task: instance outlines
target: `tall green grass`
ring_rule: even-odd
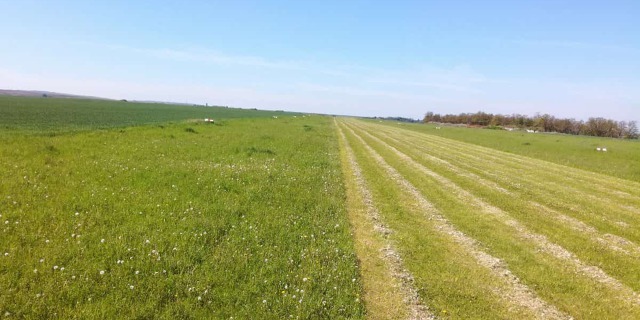
[[[294,113],[243,109],[222,107],[212,107],[156,103],[128,102],[108,100],[56,98],[22,97],[0,96],[0,128],[4,131],[17,131],[21,135],[24,130],[35,131],[67,131],[100,129],[185,120],[211,118],[218,119],[247,118],[290,115]]]
[[[318,116],[227,120],[218,125],[190,122],[122,128],[118,119],[107,125],[121,128],[82,131],[56,135],[29,134],[32,129],[1,129],[13,133],[0,135],[0,261],[0,313],[22,318],[263,318],[360,318],[365,314],[360,299],[361,286],[346,214],[337,140],[330,119]],[[155,116],[150,113],[148,118],[131,120],[136,122],[157,121],[170,115]]]

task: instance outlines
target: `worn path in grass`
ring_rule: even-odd
[[[381,208],[392,208],[378,213],[394,232],[390,238],[400,253],[407,269],[420,287],[420,300],[439,316],[494,318],[511,316],[511,311],[539,318],[637,318],[640,314],[638,291],[640,287],[639,233],[640,215],[639,196],[640,184],[622,179],[559,165],[404,129],[351,119],[340,119],[339,126],[351,145],[365,177],[370,176],[374,204]],[[421,258],[409,237],[426,237],[434,232],[446,235],[445,239],[421,244],[423,250],[437,250],[430,246],[445,246],[457,256],[466,256],[476,264],[467,270],[444,265],[442,269],[424,268],[424,264],[438,263],[436,254]],[[467,298],[461,299],[446,289],[463,290],[441,286],[443,273],[455,278],[472,279],[467,272],[487,268],[489,273],[477,272],[478,290],[459,293]],[[413,229],[423,228],[411,213],[421,213],[431,229],[413,230],[394,216],[406,206],[403,218],[414,225]],[[375,193],[376,183],[391,188],[397,183],[396,198]],[[507,304],[503,311],[472,314],[469,304],[477,310],[487,310],[490,304]]]

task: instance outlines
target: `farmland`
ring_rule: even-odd
[[[58,128],[34,128],[28,123],[34,120],[11,109],[23,120],[12,122],[11,128],[0,130],[0,221],[0,314],[23,318],[272,318],[360,318],[365,310],[359,298],[361,285],[344,205],[338,144],[331,119],[324,117],[283,117],[281,113],[235,110],[242,119],[225,118],[226,109],[209,108],[205,114],[221,120],[215,124],[181,119],[170,114],[149,114],[129,105],[128,114],[146,114],[141,118],[122,116],[112,109],[112,102],[97,101],[94,110],[103,110],[107,115],[85,116],[70,126],[55,121]],[[174,106],[183,117],[199,118],[204,108]],[[56,100],[61,106],[68,101],[79,105],[63,107],[78,114],[82,103],[70,100]],[[90,123],[96,117],[116,119],[106,125]],[[170,122],[148,124],[149,117],[170,118]],[[126,123],[118,125],[118,119],[126,119]]]
[[[419,293],[423,317],[452,318],[545,318],[635,319],[640,317],[640,258],[640,183],[585,171],[403,128],[345,118],[337,123],[342,143],[354,178],[359,176],[361,199],[367,198],[370,224],[378,228],[378,243],[381,249],[392,248],[402,259],[402,266],[412,276],[406,283]],[[364,291],[365,301],[377,293]],[[397,267],[387,261],[389,273]],[[404,308],[410,310],[416,306],[409,305]]]
[[[54,132],[104,129],[137,125],[183,121],[191,119],[216,118],[225,119],[265,117],[276,115],[291,115],[292,113],[217,107],[191,106],[168,104],[87,99],[55,98],[23,97],[0,96],[0,127],[3,133],[7,133],[15,131],[19,134],[26,132]]]
[[[94,100],[0,97],[0,300],[0,315],[21,318],[228,318],[469,319],[640,319],[640,184],[633,173],[638,171],[636,142],[553,135],[529,136],[505,132],[401,124],[281,112]],[[610,153],[595,153],[593,146],[607,143]],[[215,118],[215,123],[202,122],[204,117]]]

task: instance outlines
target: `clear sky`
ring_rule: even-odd
[[[504,114],[519,113],[531,115],[537,112],[581,119],[598,116],[620,120],[640,120],[640,1],[566,1],[558,0],[512,1],[245,1],[29,1],[0,0],[0,88],[42,90],[136,100],[156,100],[242,107],[370,116],[398,116],[422,118],[425,112],[452,113],[484,111]]]

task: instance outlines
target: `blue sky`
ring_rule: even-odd
[[[422,117],[426,111],[453,113],[482,111],[507,114],[520,113],[531,115],[537,112],[581,119],[598,116],[622,120],[640,120],[640,1],[254,1],[0,1],[0,35],[3,39],[0,54],[0,88],[43,90],[137,100],[155,100],[352,115]]]

